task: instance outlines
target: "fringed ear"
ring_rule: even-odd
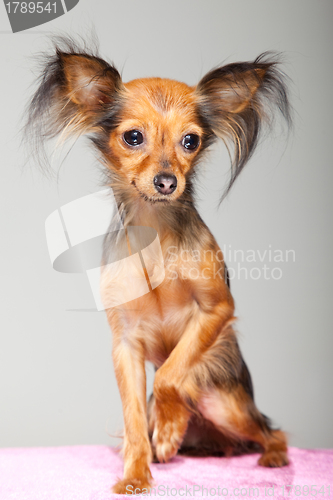
[[[289,125],[291,121],[290,108],[284,74],[278,70],[276,60],[267,60],[273,55],[266,53],[261,55],[253,62],[236,63],[217,68],[208,73],[197,85],[196,92],[198,99],[198,111],[205,128],[208,143],[217,137],[221,138],[229,149],[230,142],[233,146],[231,178],[222,199],[226,196],[242,169],[253,153],[258,141],[260,131],[263,123],[271,124],[273,113],[273,107],[278,109]]]
[[[78,105],[82,111],[89,115],[93,114],[95,116],[105,109],[105,104],[111,104],[115,97],[115,92],[121,89],[121,79],[117,70],[101,59],[85,55],[66,54],[57,51],[60,65],[63,69],[65,81],[65,97],[70,99],[73,103]]]
[[[38,88],[29,106],[27,123],[25,129],[25,139],[30,142],[33,154],[41,164],[48,164],[44,148],[44,141],[60,135],[60,142],[64,142],[69,137],[76,138],[83,134],[89,133],[95,142],[102,142],[103,131],[112,129],[116,124],[121,105],[123,86],[121,77],[116,68],[96,55],[80,49],[69,39],[63,39],[55,46],[55,55],[44,57],[44,62]]]

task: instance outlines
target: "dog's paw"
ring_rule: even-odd
[[[275,450],[269,450],[265,452],[264,452],[262,456],[258,459],[258,464],[265,467],[280,467],[285,466],[289,464],[289,460],[286,452],[285,451]]]
[[[186,409],[180,405],[175,405],[172,412],[170,412],[170,405],[162,404],[156,404],[156,419],[152,439],[153,450],[159,462],[167,462],[178,453],[177,452],[181,445],[187,427],[188,419],[188,413]]]
[[[131,479],[123,479],[118,481],[112,488],[112,492],[116,494],[134,495],[143,494],[148,494],[151,488],[150,482],[145,478],[139,479],[141,478],[135,478]]]
[[[167,462],[174,456],[175,456],[181,444],[183,435],[179,431],[175,422],[169,421],[162,425],[156,424],[153,435],[153,439],[154,453],[157,458],[159,462]]]

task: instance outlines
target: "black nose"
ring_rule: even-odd
[[[164,195],[168,195],[172,193],[176,190],[177,184],[177,179],[174,175],[167,173],[165,174],[161,173],[163,174],[159,174],[154,177],[154,184],[157,190],[158,191]]]

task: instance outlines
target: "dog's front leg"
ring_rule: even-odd
[[[151,447],[148,436],[146,410],[146,383],[144,349],[142,344],[131,332],[125,336],[117,321],[110,321],[113,332],[113,356],[115,372],[123,406],[124,424],[125,429],[123,450],[124,460],[124,478],[118,481],[113,488],[114,493],[125,494],[137,494],[151,487],[150,483],[152,478],[149,467],[152,457]]]
[[[225,300],[205,309],[198,304],[179,342],[163,365],[157,370],[154,385],[155,406],[154,410],[154,428],[152,440],[156,455],[160,462],[167,461],[176,454],[182,442],[187,426],[190,414],[188,403],[197,403],[199,396],[198,381],[193,379],[189,374],[191,368],[200,361],[202,355],[214,341],[217,335],[226,324],[233,319],[233,303]]]

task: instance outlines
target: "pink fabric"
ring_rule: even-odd
[[[152,464],[151,468],[155,483],[155,489],[152,493],[152,498],[228,498],[232,497],[249,498],[295,498],[322,499],[333,498],[333,450],[309,450],[290,448],[289,454],[291,461],[289,466],[278,469],[267,469],[257,465],[258,455],[224,458],[197,458],[177,457],[168,464]],[[73,446],[69,447],[48,448],[0,449],[0,500],[107,500],[124,497],[111,493],[111,487],[122,474],[122,459],[113,449],[106,446]],[[293,488],[289,495],[287,485],[297,485],[301,488]],[[248,488],[258,488],[258,494],[253,490]]]

